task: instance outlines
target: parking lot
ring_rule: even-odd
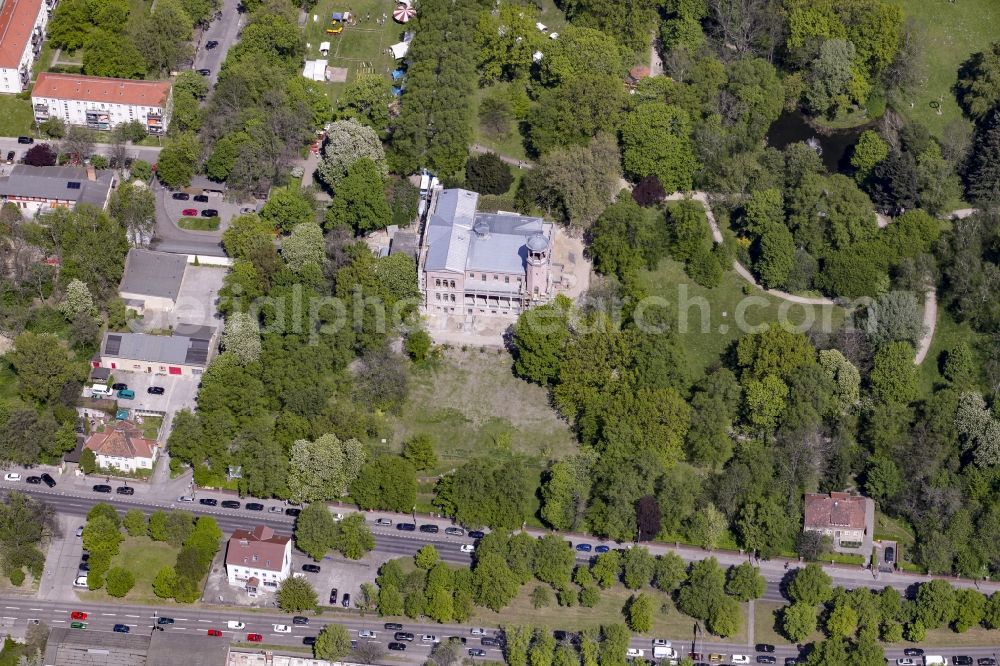
[[[165,212],[175,226],[178,221],[185,218],[181,213],[186,209],[193,209],[198,211],[198,215],[187,219],[203,219],[200,212],[207,209],[213,209],[217,211],[221,222],[218,231],[210,232],[201,232],[193,231],[189,233],[218,235],[227,228],[230,221],[240,214],[241,209],[248,206],[253,207],[254,203],[242,203],[226,201],[221,194],[207,194],[208,202],[195,202],[193,196],[187,200],[176,200],[172,198],[173,192],[162,188],[159,192]]]
[[[60,534],[53,537],[46,552],[46,560],[39,592],[39,598],[53,600],[68,600],[76,598],[73,586],[82,554],[82,539],[76,536],[77,529],[83,525],[84,519],[80,516],[57,514]]]
[[[186,408],[194,409],[199,378],[195,376],[171,376],[164,374],[133,372],[118,369],[114,371],[113,377],[116,383],[125,383],[135,394],[134,399],[118,399],[118,406],[125,409],[155,412],[167,415],[165,422],[170,420],[176,411]],[[165,388],[164,395],[148,394],[147,389],[152,386],[159,386]],[[161,438],[166,437],[166,432],[161,432]]]

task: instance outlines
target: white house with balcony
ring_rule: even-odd
[[[55,0],[5,0],[0,7],[0,93],[20,93],[29,87],[31,80],[32,66],[41,51],[48,19]]]

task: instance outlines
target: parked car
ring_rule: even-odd
[[[224,508],[237,509],[241,508],[241,504],[239,501],[231,500],[226,500],[221,502],[221,506]]]
[[[193,216],[197,216],[198,212],[197,209],[189,208],[187,209],[183,209],[181,213],[183,217],[184,216],[189,217]]]
[[[76,531],[76,535],[78,538],[82,537],[84,529],[84,526],[79,526]],[[89,557],[90,556],[86,553],[83,554]]]
[[[257,633],[247,633],[247,642],[262,642],[263,638],[261,634]]]
[[[113,631],[119,633],[129,633],[131,628],[127,625],[118,623],[113,626]]]
[[[952,660],[955,666],[972,666],[974,663],[973,658],[968,656],[953,656]]]
[[[293,616],[292,621],[293,625],[309,625],[309,618],[304,616]]]
[[[430,643],[435,644],[440,642],[440,639],[435,635],[427,634],[423,634],[421,640],[424,643]]]
[[[207,631],[207,635],[209,636],[220,637],[222,636],[222,632],[220,630],[214,629],[208,629]]]
[[[351,597],[349,593],[345,593],[342,598],[342,607],[346,608],[350,608]]]
[[[412,523],[398,523],[395,528],[400,531],[415,531],[416,525]]]
[[[190,199],[190,194],[183,192],[176,192],[171,195],[173,200],[183,200],[185,201]]]
[[[375,631],[368,629],[366,629],[359,631],[359,638],[366,638],[373,639],[377,637],[377,635]]]
[[[245,509],[249,511],[264,511],[264,505],[259,503],[255,503],[251,502],[246,504]]]
[[[292,517],[296,517],[300,515],[301,510],[297,508],[287,508],[284,510],[284,514]]]
[[[200,212],[201,217],[205,218],[209,218],[218,216],[218,210],[214,209],[205,209]]]
[[[330,592],[329,601],[330,605],[336,605],[338,598],[338,592],[337,588],[332,588]]]
[[[199,504],[206,506],[218,506],[218,500],[211,498],[203,498],[199,500]]]
[[[316,641],[316,637],[314,636],[307,636],[303,638],[303,645],[310,646],[311,646],[315,645]]]
[[[114,383],[111,388],[115,391],[118,391],[128,389],[128,385],[124,383]]]
[[[205,47],[207,50],[211,50],[215,48],[220,44],[217,40],[210,40],[206,43]]]
[[[475,546],[471,544],[463,544],[459,547],[461,552],[470,554],[475,552]]]
[[[273,630],[277,633],[290,633],[291,629],[288,625],[280,624],[273,624]]]
[[[32,137],[26,136],[19,136],[18,139],[18,143],[21,144],[30,144],[34,143],[34,139]]]
[[[192,496],[182,495],[184,496],[179,496],[177,499],[178,502],[193,502],[194,498]]]
[[[87,620],[88,616],[87,612],[77,611],[73,611],[71,614],[71,620]]]
[[[78,575],[84,575],[89,573],[89,563],[86,561],[81,561],[78,567]]]
[[[497,638],[483,636],[480,640],[480,644],[485,647],[500,647],[500,642]]]
[[[399,641],[414,641],[414,636],[412,633],[400,631],[397,631],[394,635],[394,640]]]
[[[301,568],[304,571],[310,573],[320,573],[321,567],[317,565],[311,564],[303,564]]]
[[[445,531],[446,534],[454,536],[465,536],[465,532],[464,528],[451,526],[446,528]]]
[[[785,666],[795,666],[801,663],[799,659],[795,657],[786,657],[784,663]]]
[[[761,644],[756,644],[755,648],[756,652],[771,653],[775,652],[775,646],[770,644],[759,643]]]
[[[197,73],[203,76],[210,76],[211,74],[211,70],[206,68],[202,68],[196,70]]]
[[[22,476],[18,473],[8,473],[3,477],[7,481],[20,481]]]
[[[151,386],[146,389],[148,394],[158,395],[162,395],[166,392],[164,388],[159,386]]]
[[[391,651],[405,651],[407,646],[403,643],[395,642],[390,642],[387,647]]]
[[[192,198],[196,202],[203,203],[207,203],[208,201],[208,196],[206,195],[196,195]]]
[[[893,547],[889,547],[885,548],[884,553],[884,559],[885,563],[890,564],[894,562],[894,556],[895,552]]]
[[[41,481],[41,477],[37,476],[29,476],[24,480],[29,484],[39,484],[43,481]]]
[[[111,493],[113,488],[109,485],[99,484],[93,486],[92,489],[94,492],[103,493]]]
[[[56,482],[50,474],[44,473],[40,475],[41,481],[50,488],[56,486]]]
[[[439,532],[439,528],[437,525],[429,524],[420,525],[419,530],[422,533],[428,533],[435,534]]]
[[[15,151],[9,151],[7,154],[7,160],[6,160],[8,164],[12,164],[14,161],[16,155]]]
[[[167,617],[160,617],[156,620],[158,625],[171,625],[175,622],[173,618]]]
[[[997,663],[995,659],[991,657],[982,657],[977,660],[978,666],[996,666]]]
[[[268,509],[268,513],[275,514],[279,514],[283,513],[283,511],[282,507],[278,506],[273,506]]]
[[[756,663],[761,664],[776,664],[777,660],[774,656],[766,655],[756,655]]]
[[[118,399],[122,399],[129,400],[134,399],[135,395],[134,391],[130,389],[123,389],[118,391],[116,395]]]
[[[899,658],[896,661],[897,666],[916,666],[916,662],[914,659],[907,657]]]
[[[592,552],[592,545],[590,544],[581,543],[576,545],[575,550],[579,552]]]
[[[483,538],[486,534],[482,531],[474,530],[468,532],[467,536],[473,539],[479,539]]]
[[[750,657],[746,655],[741,655],[735,654],[731,656],[730,660],[732,664],[747,664],[751,663]]]
[[[924,650],[919,648],[905,648],[902,653],[906,656],[924,656]]]
[[[628,648],[626,654],[627,657],[636,658],[642,658],[645,654],[645,650],[637,648]]]
[[[134,495],[135,490],[134,487],[127,486],[123,486],[116,489],[116,493],[122,495]]]
[[[487,634],[487,629],[479,627],[475,627],[470,630],[471,635],[476,636],[483,636]]]
[[[245,628],[245,624],[241,621],[237,620],[231,620],[227,622],[227,628],[235,630],[241,630]]]
[[[384,624],[384,629],[394,631],[403,630],[403,624],[390,622]]]
[[[485,650],[478,648],[469,648],[468,651],[469,656],[476,657],[482,657],[486,655]]]
[[[379,526],[390,526],[394,523],[391,519],[385,518],[379,518],[375,520],[375,524]]]

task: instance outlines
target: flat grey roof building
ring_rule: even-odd
[[[85,631],[62,628],[53,628],[50,632],[43,658],[43,666],[145,666],[150,640],[149,635],[115,633],[106,631]]]
[[[187,264],[187,256],[134,248],[128,251],[123,275],[119,289],[124,298],[133,298],[143,296],[151,296],[175,301],[179,293]]]
[[[24,165],[16,165],[11,170],[10,175],[0,177],[0,201],[5,200],[42,203],[49,202],[88,203],[103,209],[107,204],[114,179],[114,172],[107,170],[93,173],[94,180],[90,180],[87,168],[63,166],[39,167]]]
[[[102,362],[108,359],[117,359],[169,365],[206,366],[209,358],[215,329],[211,327],[202,327],[189,335],[174,335],[170,336],[133,333],[106,332],[102,340],[101,351]],[[128,366],[121,369],[129,370]]]

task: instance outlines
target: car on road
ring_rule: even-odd
[[[645,654],[645,650],[637,648],[628,648],[627,651],[626,656],[632,658],[642,658]]]
[[[72,611],[71,614],[71,620],[87,620],[88,616],[87,612],[76,611]]]
[[[264,505],[259,503],[254,503],[253,502],[245,504],[245,509],[249,511],[264,511]]]
[[[80,575],[74,580],[73,587],[80,588],[88,588],[88,579],[87,575]]]
[[[9,151],[7,154],[7,158],[6,160],[8,164],[12,164],[14,161],[16,155],[15,151]]]
[[[592,545],[583,543],[581,543],[576,545],[575,550],[579,552],[592,552]]]
[[[18,143],[21,144],[32,144],[35,140],[31,137],[27,136],[19,136],[18,139]]]
[[[770,644],[759,643],[761,644],[756,644],[755,649],[757,652],[768,653],[775,653],[775,646]]]
[[[713,663],[717,663],[726,661],[726,656],[722,654],[716,653],[709,653],[709,661]]]
[[[599,545],[595,547],[595,552],[598,553],[605,553],[609,552],[610,548],[608,546],[604,545]]]
[[[7,481],[21,481],[21,475],[17,473],[7,473],[3,478]]]
[[[470,630],[471,635],[476,636],[483,636],[487,634],[487,629],[479,627],[475,627]]]
[[[117,487],[115,493],[122,495],[134,495],[135,490],[134,487],[127,486]]]
[[[332,588],[330,592],[329,599],[329,603],[336,606],[338,598],[338,592],[337,588]]]
[[[194,502],[194,497],[185,495],[181,496],[180,495],[177,499],[178,502]]]
[[[41,481],[50,488],[56,486],[56,482],[50,474],[44,473],[40,475]]]
[[[182,210],[181,215],[187,217],[198,216],[198,209],[188,208]]]
[[[218,506],[218,500],[211,498],[203,498],[199,500],[199,504],[206,506]]]
[[[379,518],[374,521],[377,526],[391,526],[394,522],[390,519],[386,518]]]
[[[428,533],[435,534],[439,532],[439,528],[437,525],[429,524],[420,525],[419,530],[422,533]]]
[[[73,629],[85,629],[87,628],[87,624],[83,622],[76,621],[71,623],[70,626]]]
[[[201,217],[206,218],[217,217],[219,213],[217,209],[205,209],[200,212]]]
[[[394,623],[390,622],[384,624],[384,629],[394,631],[403,630],[403,625],[399,623]]]
[[[897,666],[916,666],[916,662],[914,659],[907,657],[899,658],[896,661]]]
[[[160,617],[156,620],[158,625],[171,625],[175,622],[173,618],[167,617]]]
[[[207,635],[210,636],[220,637],[223,635],[221,631],[216,629],[208,629],[207,631]]]
[[[997,663],[995,659],[991,657],[982,657],[977,660],[978,666],[996,666]]]
[[[262,642],[263,638],[261,634],[257,633],[247,633],[247,642]]]
[[[111,388],[115,391],[125,390],[128,389],[128,385],[124,383],[114,383]]]
[[[84,529],[84,526],[79,526],[76,531],[76,535],[78,538],[82,537]]]
[[[475,552],[475,546],[471,544],[462,544],[460,547],[460,551],[464,553],[468,553],[470,554]]]
[[[317,638],[314,636],[305,636],[302,641],[303,645],[310,646],[315,645]]]
[[[413,523],[398,523],[395,528],[400,531],[415,531],[417,526]]]
[[[776,664],[777,660],[774,656],[766,655],[756,655],[756,663],[761,664]]]
[[[797,657],[786,657],[784,663],[785,666],[795,666],[801,663]]]
[[[40,484],[41,482],[41,477],[37,476],[29,476],[24,480],[29,484]]]
[[[480,648],[469,648],[468,651],[469,656],[476,657],[482,657],[486,655],[486,651]]]
[[[449,535],[456,536],[465,536],[465,532],[464,528],[451,526],[446,528],[445,529],[445,533]]]
[[[473,539],[480,539],[485,536],[485,532],[477,530],[473,530],[468,532],[467,536]]]
[[[485,647],[500,647],[500,641],[496,638],[483,636],[480,640],[480,644]]]
[[[398,631],[394,635],[394,640],[399,641],[414,641],[414,634],[408,632]]]
[[[952,660],[955,666],[972,666],[974,663],[973,658],[969,656],[953,656]]]
[[[284,514],[292,517],[296,517],[300,515],[301,510],[296,508],[287,508],[284,510]]]
[[[304,616],[293,616],[292,621],[293,625],[309,625],[309,618]]]
[[[227,622],[227,628],[235,630],[241,630],[245,628],[245,624],[241,621],[237,620],[231,620]]]
[[[311,573],[320,573],[321,567],[317,565],[311,564],[303,564],[301,568],[303,571]]]
[[[747,664],[751,663],[750,657],[746,655],[741,655],[735,654],[731,656],[730,660],[732,664]]]
[[[89,563],[85,561],[81,561],[81,562],[78,566],[78,575],[84,575],[89,573]]]
[[[113,626],[113,631],[117,633],[130,633],[130,628],[128,625],[119,623]]]
[[[176,192],[171,195],[172,199],[177,200],[183,200],[185,201],[190,199],[190,194],[183,192]]]
[[[166,392],[164,388],[159,386],[151,386],[146,389],[148,394],[158,395],[162,395]]]
[[[192,198],[196,202],[203,203],[207,203],[208,201],[208,196],[206,195],[196,195]]]
[[[221,506],[224,508],[235,509],[240,509],[242,504],[238,501],[232,500],[226,500],[221,502]]]
[[[906,656],[924,656],[924,650],[919,648],[905,648],[902,653]]]
[[[407,646],[403,643],[395,642],[390,642],[387,647],[391,651],[405,651]]]
[[[377,633],[374,631],[369,629],[366,629],[359,631],[359,638],[368,638],[372,639],[377,638]]]
[[[436,635],[424,634],[421,639],[422,642],[427,643],[439,643],[440,639]]]
[[[203,76],[210,76],[211,74],[211,70],[206,68],[202,68],[196,70],[197,73]]]
[[[351,603],[351,597],[349,593],[345,593],[342,598],[341,606],[345,608],[349,608]]]
[[[254,207],[242,207],[240,210],[240,214],[255,214],[258,210]]]
[[[275,514],[279,514],[283,513],[283,509],[281,507],[277,506],[273,506],[268,509],[268,513]]]
[[[207,50],[211,50],[217,47],[218,47],[219,43],[217,40],[208,40],[210,41],[206,42],[205,47]]]

